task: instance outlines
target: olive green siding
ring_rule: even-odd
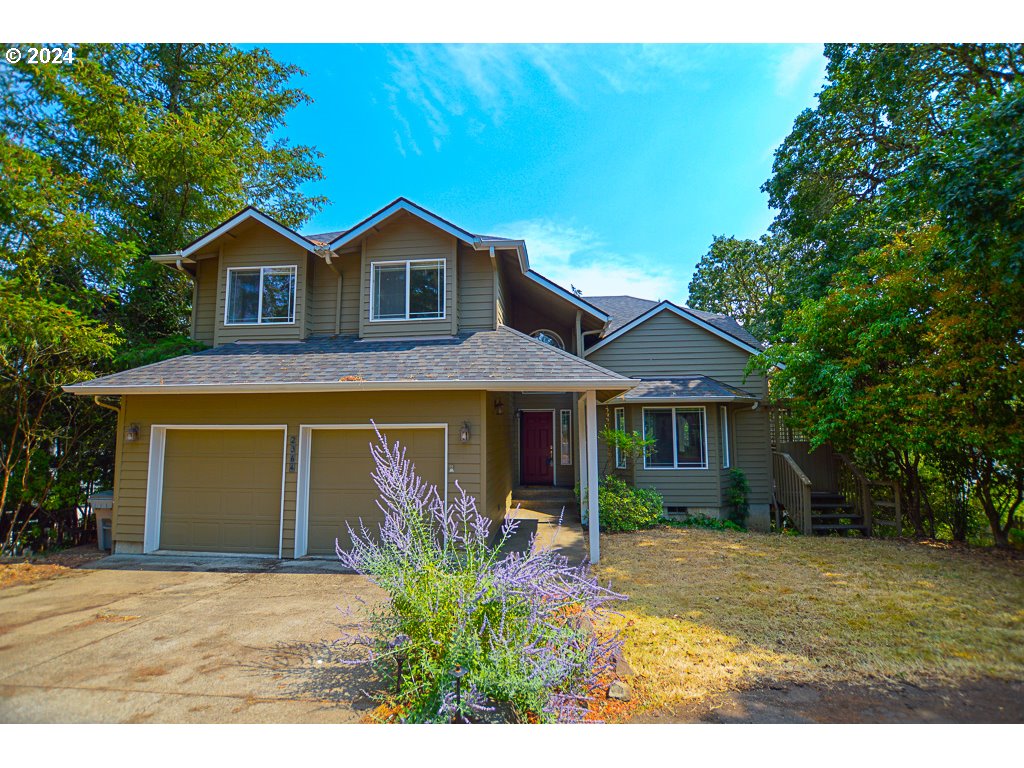
[[[217,294],[218,258],[214,255],[206,258],[198,257],[196,271],[192,321],[192,337],[196,340],[208,345],[213,345],[215,338]]]
[[[258,224],[235,229],[236,238],[225,238],[218,261],[214,344],[243,340],[298,340],[305,337],[305,322],[307,287],[307,266],[306,251],[283,237]],[[224,325],[228,268],[237,267],[285,266],[296,265],[295,322],[286,324]]]
[[[493,267],[488,252],[475,250],[461,244],[458,250],[458,316],[460,332],[479,330],[491,330],[496,327],[495,314],[495,280]]]
[[[733,386],[739,387],[762,399],[767,393],[766,381],[763,375],[752,374],[748,377],[743,374],[750,354],[724,339],[703,329],[668,310],[664,310],[601,348],[588,354],[588,360],[627,376],[638,377],[679,376],[690,374],[705,375]]]
[[[423,423],[448,423],[449,498],[455,498],[455,479],[471,495],[476,497],[482,510],[492,511],[496,506],[484,497],[482,487],[484,451],[482,442],[485,430],[481,422],[485,392],[396,392],[392,393],[310,393],[195,395],[127,395],[122,398],[123,411],[118,436],[119,459],[115,481],[114,540],[121,551],[139,550],[143,542],[150,440],[153,425],[237,425],[272,424],[287,425],[287,437],[298,437],[300,425],[325,424],[367,424],[371,419],[380,424]],[[285,477],[283,532],[283,555],[291,558],[294,548],[297,472],[286,472]],[[137,423],[140,428],[139,440],[130,443],[122,441],[123,425]],[[469,442],[460,442],[459,430],[467,420],[471,426]]]
[[[705,375],[745,390],[762,399],[768,394],[765,376],[744,373],[750,353],[666,309],[587,356],[588,360],[627,376],[653,378],[660,376]],[[709,461],[707,470],[683,469],[644,470],[642,464],[631,471],[636,486],[654,488],[664,495],[666,505],[687,507],[705,512],[721,509],[729,481],[728,471],[722,469],[718,403],[706,403]],[[749,405],[731,405],[729,412],[731,424],[731,466],[744,470],[751,488],[749,499],[751,505],[758,505],[757,514],[765,513],[771,498],[771,461],[767,409],[752,410]],[[642,431],[641,406],[627,406],[627,425],[630,430]]]
[[[486,457],[485,462],[486,496],[487,500],[486,513],[492,520],[499,520],[507,513],[511,499],[511,491],[513,486],[512,433],[514,414],[509,393],[489,393],[484,393],[482,405],[486,427]],[[501,400],[503,413],[498,415],[494,404],[496,400]]]
[[[507,305],[507,288],[506,281],[500,259],[496,259],[493,265],[493,278],[495,305],[496,319],[497,324],[508,325],[510,315]]]
[[[379,232],[370,235],[364,240],[361,277],[359,337],[431,336],[450,335],[458,332],[456,245],[455,238],[412,216],[399,216],[383,226]],[[408,259],[439,259],[445,261],[445,318],[438,320],[391,321],[370,321],[371,299],[371,265],[375,262],[400,261]]]

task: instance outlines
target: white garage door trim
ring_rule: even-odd
[[[166,436],[168,430],[240,430],[282,431],[282,460],[281,509],[279,523],[279,547],[277,558],[281,559],[283,542],[284,499],[287,455],[287,425],[271,424],[155,424],[151,426],[149,453],[143,551],[147,554],[159,552],[162,506]],[[237,553],[202,553],[206,554],[222,554],[229,556],[275,557],[272,555],[241,555]],[[175,552],[178,556],[183,553]]]
[[[312,432],[316,430],[365,430],[372,431],[376,429],[383,432],[389,429],[437,429],[443,431],[444,466],[446,478],[449,470],[448,457],[448,423],[395,423],[391,424],[325,424],[299,425],[299,462],[297,487],[294,558],[306,556],[308,549],[308,513],[309,491],[309,473],[311,454]],[[443,501],[447,506],[448,490],[446,481],[443,493]]]

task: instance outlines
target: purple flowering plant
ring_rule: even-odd
[[[385,519],[374,532],[360,521],[358,531],[349,526],[350,548],[336,550],[343,564],[371,579],[387,593],[387,599],[373,608],[364,631],[346,638],[356,652],[348,664],[370,664],[380,685],[375,697],[409,722],[496,721],[569,722],[583,720],[588,692],[622,646],[616,635],[603,638],[593,631],[610,602],[626,598],[599,584],[586,563],[572,567],[565,556],[550,547],[529,547],[524,553],[505,546],[517,529],[517,521],[506,518],[497,534],[491,535],[491,521],[479,513],[474,500],[456,482],[457,498],[446,505],[436,488],[422,480],[398,443],[390,444],[378,430],[377,443],[369,446],[376,466],[372,476],[380,493],[377,503]],[[456,686],[456,667],[463,673]]]

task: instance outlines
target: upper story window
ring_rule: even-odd
[[[377,321],[443,319],[445,315],[445,260],[428,259],[391,262],[376,262],[371,265],[371,297],[370,320]]]
[[[643,408],[643,435],[645,439],[655,438],[655,444],[645,459],[645,469],[708,469],[705,408],[701,407]]]
[[[531,334],[532,337],[559,349],[564,350],[565,346],[560,336],[554,332],[546,329],[541,329]]]
[[[295,319],[296,276],[297,267],[293,265],[234,268],[227,268],[227,295],[225,311],[225,325],[283,324],[293,323]]]

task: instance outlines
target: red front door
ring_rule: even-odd
[[[551,412],[523,412],[521,419],[521,484],[553,484],[553,420]]]

